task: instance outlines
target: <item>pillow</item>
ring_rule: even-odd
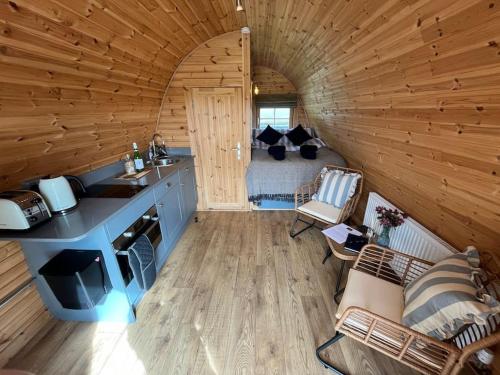
[[[474,323],[468,326],[453,338],[453,342],[457,347],[461,349],[494,333],[500,328],[500,312],[489,317],[485,325],[482,325]],[[497,279],[495,282],[487,283],[485,287],[485,293],[490,295],[498,301],[499,294],[498,293],[499,287]]]
[[[268,125],[264,131],[257,137],[257,139],[269,145],[273,145],[277,143],[283,136],[283,134],[277,131],[270,126]]]
[[[255,149],[260,149],[267,150],[269,147],[269,145],[257,139],[257,137],[266,129],[252,129],[252,143],[251,147]],[[317,145],[318,149],[322,147],[326,147],[326,144],[320,139],[315,137],[315,130],[312,128],[303,128],[313,138],[308,141],[304,142],[304,144]],[[293,144],[286,136],[282,136],[278,142],[274,145],[283,145],[286,147],[286,151],[300,151],[300,147]],[[275,130],[283,135],[289,130],[287,129],[273,129]]]
[[[300,152],[301,156],[305,159],[312,160],[316,159],[316,155],[318,148],[317,146],[311,145],[303,145],[301,146],[300,147]]]
[[[285,153],[286,147],[281,145],[277,145],[273,146],[270,146],[268,149],[268,153],[272,156],[273,156],[275,160],[284,160],[285,158]]]
[[[356,173],[348,173],[338,170],[327,171],[324,176],[319,190],[317,194],[314,198],[319,201],[333,205],[338,208],[342,208],[348,200],[354,195],[360,175]]]
[[[327,146],[324,141],[319,138],[312,138],[312,139],[305,141],[302,145],[302,146],[307,145],[312,145],[317,146],[318,149],[323,147],[327,147]]]
[[[479,272],[479,254],[475,248],[470,247],[463,253],[455,254],[440,261],[418,278],[411,282],[405,289],[405,306],[402,320],[403,324],[417,331],[441,340],[449,339],[458,333],[465,325],[473,323],[485,325],[489,317],[493,314],[500,312],[500,306],[494,298],[486,294],[480,294],[476,276]]]
[[[277,145],[282,145],[286,147],[286,151],[298,151],[300,150],[300,146],[297,146],[292,143],[288,137],[284,136],[278,141]]]
[[[489,317],[488,317],[485,325],[475,324],[469,325],[466,329],[457,335],[453,338],[453,342],[457,347],[461,349],[494,333],[500,328],[500,312]]]
[[[306,130],[299,124],[298,126],[297,126],[292,130],[287,133],[286,136],[294,145],[299,146],[306,141],[310,140],[312,138]]]

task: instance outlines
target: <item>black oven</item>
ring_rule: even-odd
[[[135,250],[140,246],[140,252],[147,257],[148,247],[151,246],[151,257],[154,264],[156,250],[162,239],[159,219],[156,208],[153,206],[131,225],[119,236],[112,243],[125,284],[128,286],[134,277],[134,271],[131,266],[131,258],[137,262],[137,253]],[[138,271],[135,271],[136,276]]]

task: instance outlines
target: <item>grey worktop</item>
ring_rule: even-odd
[[[0,240],[10,240],[40,242],[59,241],[78,241],[111,218],[117,215],[130,204],[146,194],[151,193],[155,185],[159,183],[162,179],[168,177],[187,165],[192,160],[192,156],[176,156],[180,161],[172,166],[147,168],[152,170],[147,175],[136,181],[129,181],[115,178],[112,176],[106,178],[98,182],[100,184],[132,184],[147,185],[147,187],[131,198],[82,198],[77,208],[66,215],[62,216],[54,216],[48,221],[27,231],[4,231],[0,232]]]

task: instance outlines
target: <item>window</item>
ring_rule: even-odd
[[[275,128],[280,129],[288,129],[290,126],[291,108],[287,107],[279,107],[275,108],[267,107],[260,107],[259,110],[259,114],[258,118],[259,124],[259,128],[264,129],[269,125]]]

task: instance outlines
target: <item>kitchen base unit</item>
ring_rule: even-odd
[[[175,166],[154,169],[140,182],[143,188],[129,198],[95,197],[84,197],[75,210],[63,216],[57,216],[29,232],[0,232],[0,240],[15,240],[20,242],[29,268],[34,278],[41,296],[49,311],[60,320],[135,322],[135,309],[155,281],[156,275],[164,265],[177,242],[190,222],[196,207],[196,187],[192,157],[183,157]],[[98,184],[117,184],[117,179],[110,177]]]

